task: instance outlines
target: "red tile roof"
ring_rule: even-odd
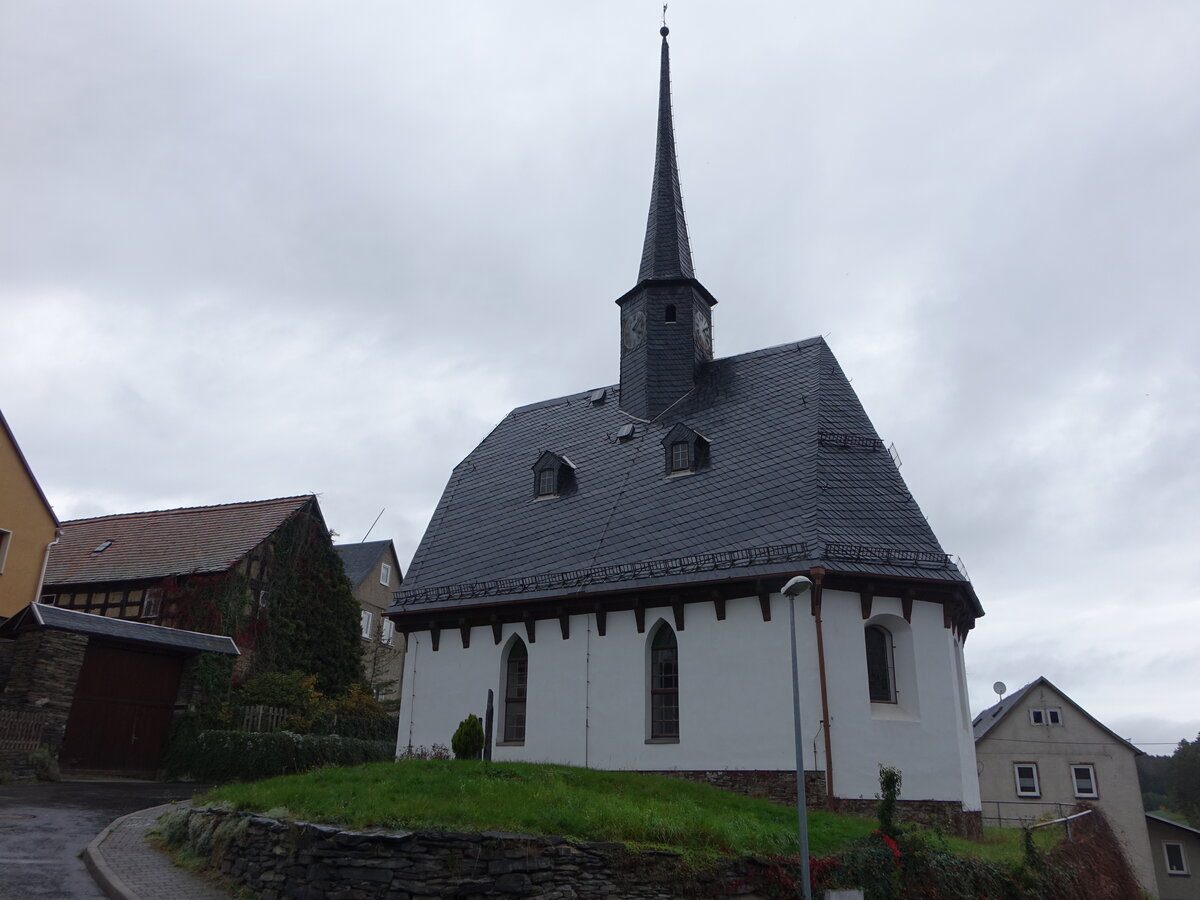
[[[213,573],[227,570],[282,525],[286,519],[316,497],[307,495],[213,506],[130,513],[62,522],[63,538],[51,551],[45,581],[46,586],[123,581],[192,573]],[[104,542],[113,542],[103,550],[95,552]]]

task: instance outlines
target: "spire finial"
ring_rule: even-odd
[[[694,278],[694,274],[679,181],[671,107],[669,53],[666,37],[669,31],[665,23],[666,7],[664,3],[662,34],[659,107],[655,164],[647,229],[639,273],[639,281],[655,278]]]

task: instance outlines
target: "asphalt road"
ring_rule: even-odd
[[[105,896],[92,880],[79,854],[101,830],[121,815],[176,800],[189,798],[207,785],[112,780],[101,781],[0,785],[0,899],[17,900],[49,898],[69,900],[105,900]]]

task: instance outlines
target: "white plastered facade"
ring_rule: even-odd
[[[495,737],[503,736],[505,655],[514,637],[525,642],[528,653],[527,727],[522,745],[494,744],[493,759],[552,762],[610,770],[792,770],[794,761],[787,597],[771,595],[771,621],[764,621],[757,596],[727,601],[725,620],[718,620],[712,602],[684,606],[684,628],[675,631],[679,658],[679,741],[653,742],[648,731],[649,643],[660,622],[676,627],[671,607],[646,608],[644,633],[638,632],[633,611],[609,612],[604,636],[599,636],[594,615],[571,615],[567,640],[557,619],[537,620],[532,644],[521,624],[504,624],[499,645],[489,627],[475,627],[464,650],[458,630],[442,630],[437,652],[427,631],[410,634],[396,749],[447,744],[459,722],[470,712],[483,716],[489,688],[495,693]],[[941,605],[916,600],[906,622],[899,598],[876,597],[864,622],[859,594],[825,590],[821,611],[833,765],[833,794],[841,798],[874,798],[881,764],[897,767],[903,772],[903,799],[961,802],[965,810],[979,810],[979,795],[960,641],[945,625]],[[796,603],[805,769],[827,771],[815,621],[805,596]],[[863,627],[876,622],[893,634],[897,693],[895,705],[869,701]]]

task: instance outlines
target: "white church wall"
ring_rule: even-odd
[[[605,637],[600,637],[591,616],[571,616],[568,640],[563,640],[557,620],[539,620],[529,652],[526,741],[520,746],[494,746],[493,759],[555,762],[606,769],[659,770],[787,770],[794,767],[790,659],[786,597],[772,595],[772,621],[763,622],[757,597],[727,601],[725,621],[717,621],[713,604],[686,605],[684,630],[678,631],[680,730],[678,743],[647,741],[648,647],[659,619],[675,628],[670,607],[646,609],[644,634],[638,634],[633,611],[609,613]],[[943,627],[940,605],[914,603],[908,654],[915,699],[907,698],[900,711],[869,702],[861,610],[858,594],[825,591],[823,607],[825,654],[834,759],[834,786],[837,796],[872,798],[877,791],[880,762],[903,770],[905,799],[959,800],[974,775],[973,742],[964,743],[953,634]],[[511,634],[526,640],[523,625],[505,625],[500,645],[495,645],[490,628],[475,628],[469,649],[463,649],[458,631],[442,631],[439,651],[433,653],[427,631],[411,635],[397,747],[446,743],[467,712],[483,713],[488,688],[496,692],[496,730],[501,734],[503,694],[502,654]],[[825,768],[815,624],[807,597],[796,602],[805,768]],[[876,598],[872,616],[902,616],[898,598]],[[968,797],[968,808],[978,809],[978,787]]]
[[[941,605],[918,601],[912,605],[911,626],[905,629],[900,598],[874,597],[870,620],[863,621],[859,594],[826,590],[823,601],[823,626],[834,763],[833,788],[837,797],[873,798],[878,790],[878,771],[880,764],[898,767],[903,774],[902,798],[914,800],[963,800],[968,809],[978,809],[978,788],[966,795],[963,788],[974,769],[973,744],[966,741],[958,691],[953,632],[943,626]],[[863,628],[877,622],[893,631],[899,692],[897,704],[871,703],[868,689]]]

